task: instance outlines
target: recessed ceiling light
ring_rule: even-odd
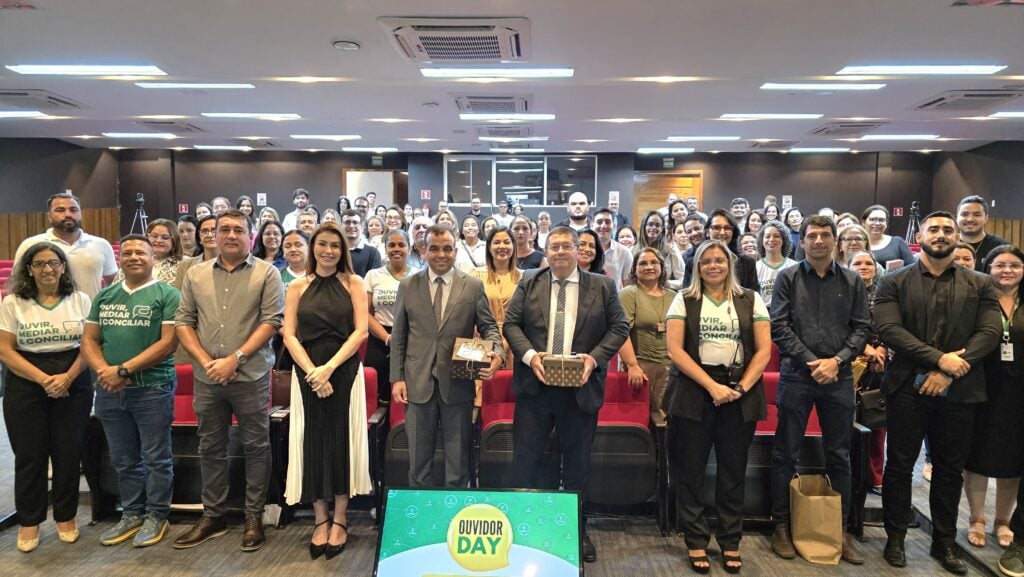
[[[569,152],[573,154],[589,154],[590,152],[591,151],[581,150],[570,150]]]
[[[517,142],[540,142],[549,140],[548,136],[511,137],[501,137],[481,136],[477,138],[484,142],[514,143]]]
[[[307,149],[305,149],[305,151],[313,153],[318,152],[320,152],[324,149],[309,148]]]
[[[1024,118],[1024,111],[1007,111],[1003,112],[999,112],[992,114],[985,118],[999,119],[1014,118]]]
[[[499,153],[515,154],[524,153],[541,153],[545,151],[544,149],[522,148],[505,148],[499,147],[497,148],[490,148],[490,152]]]
[[[356,42],[345,40],[337,40],[332,42],[332,46],[336,49],[343,51],[353,52],[359,50],[361,45]]]
[[[789,149],[789,152],[798,153],[842,153],[849,152],[850,148],[834,147],[795,147]]]
[[[351,152],[371,152],[378,153],[393,152],[397,152],[399,149],[392,147],[343,147],[342,151]]]
[[[721,115],[720,118],[726,120],[773,120],[796,119],[817,119],[822,117],[822,114],[790,113],[727,113]]]
[[[439,141],[442,139],[432,138],[421,137],[417,138],[406,138],[402,140],[421,143],[426,143]]]
[[[207,113],[205,112],[201,115],[205,117],[216,118],[241,119],[256,119],[278,121],[300,119],[301,115],[293,113],[240,113],[235,112],[227,113]]]
[[[916,151],[925,154],[929,154],[933,152],[941,152],[941,150],[937,149],[921,149]]]
[[[644,122],[648,119],[638,118],[602,118],[600,119],[593,119],[593,121],[600,122],[620,124],[629,123],[633,123]]]
[[[10,65],[5,67],[15,73],[30,75],[81,75],[96,76],[100,75],[115,76],[133,75],[138,76],[166,76],[165,72],[155,66],[147,65],[138,66],[124,65]]]
[[[357,140],[361,139],[361,135],[347,134],[291,134],[289,138],[296,139],[318,140],[337,141],[342,141]]]
[[[691,147],[642,147],[637,149],[637,153],[642,154],[688,154],[694,152],[695,149]]]
[[[448,154],[455,152],[455,150],[451,149],[440,149],[433,152],[435,152],[447,155]]]
[[[158,120],[167,120],[186,119],[190,117],[183,115],[168,115],[145,115],[135,116],[139,119]]]
[[[142,133],[130,132],[104,132],[102,136],[109,138],[143,139],[162,139],[169,140],[177,138],[179,137],[173,133],[159,132]]]
[[[84,140],[88,140],[101,138],[100,136],[92,135],[74,135],[76,136],[72,136],[72,138],[80,139]]]
[[[497,83],[516,82],[517,79],[509,78],[455,78],[455,82],[465,83],[488,84]]]
[[[267,136],[241,136],[236,138],[238,140],[244,140],[255,141],[268,140],[273,137]]]
[[[718,154],[721,152],[718,150],[711,150],[710,153],[713,154]]]
[[[701,77],[691,76],[639,76],[637,77],[631,77],[626,80],[641,82],[650,82],[668,84],[680,82],[698,81],[705,79]]]
[[[539,113],[462,113],[459,115],[461,120],[488,121],[496,122],[507,121],[524,121],[547,120],[553,120],[557,117],[553,114]]]
[[[895,134],[891,135],[885,134],[869,134],[861,137],[859,140],[866,141],[893,141],[916,140],[934,140],[940,137],[939,135],[927,134]]]
[[[135,82],[136,86],[149,89],[194,89],[198,90],[205,89],[254,89],[255,85],[246,83],[192,83],[162,82]]]
[[[424,78],[568,78],[574,76],[574,69],[570,68],[423,68],[419,70]]]
[[[765,83],[759,89],[764,90],[803,91],[860,91],[879,90],[887,85],[883,83],[876,83],[872,84],[868,83]]]
[[[0,111],[0,118],[41,118],[49,116],[42,112],[37,110],[24,110],[20,111]]]
[[[1003,70],[1008,67],[1004,65],[867,65],[865,66],[846,66],[835,74],[842,75],[870,75],[874,74],[895,75],[989,75]]]
[[[415,121],[411,119],[399,118],[370,118],[366,120],[373,122],[388,123],[399,123],[411,122]]]
[[[332,82],[338,82],[345,81],[348,79],[343,77],[323,76],[280,76],[276,77],[271,77],[270,80],[283,82],[306,83],[306,84]]]
[[[578,139],[573,141],[577,142],[588,143],[593,143],[606,142],[609,140],[605,139]]]
[[[124,148],[126,147],[112,146],[107,148],[112,151],[118,151],[126,149]]]
[[[670,136],[664,141],[669,142],[686,142],[719,141],[736,141],[742,138],[739,136]]]
[[[248,151],[252,150],[252,147],[243,145],[194,145],[193,149],[202,150],[221,150],[244,151]]]

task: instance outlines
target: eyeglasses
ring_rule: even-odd
[[[199,231],[199,235],[202,236],[214,236],[216,233],[216,229],[210,228],[206,229],[200,229]]]
[[[842,242],[850,243],[851,242],[858,242],[863,243],[867,240],[862,237],[843,237]]]
[[[560,243],[558,244],[549,244],[547,248],[550,252],[554,253],[563,252],[561,251],[570,252],[578,247],[573,243]]]
[[[56,270],[62,266],[63,262],[58,259],[53,259],[51,260],[41,261],[37,260],[31,261],[30,264],[31,268],[35,270],[41,270],[45,267],[48,267],[52,270]]]
[[[149,234],[148,237],[151,241],[168,241],[172,240],[171,235],[163,234],[165,235],[155,234]]]
[[[999,271],[1008,270],[1016,272],[1019,271],[1024,270],[1024,264],[1018,263],[993,263],[990,268],[994,271]]]
[[[735,228],[730,225],[714,225],[709,228],[713,232],[731,232]]]

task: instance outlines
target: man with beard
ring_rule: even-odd
[[[118,271],[118,266],[110,243],[105,239],[85,233],[81,228],[82,220],[81,206],[77,197],[67,193],[49,196],[47,207],[51,226],[46,232],[26,238],[18,247],[15,257],[16,264],[28,248],[42,241],[51,242],[61,247],[66,254],[71,272],[79,289],[93,299],[99,292],[104,282],[112,282]]]
[[[586,195],[581,192],[576,192],[571,194],[568,200],[567,205],[568,218],[560,223],[561,226],[567,226],[576,231],[582,230],[590,226],[589,219],[589,201]]]
[[[962,241],[972,246],[976,254],[975,265],[975,270],[981,272],[985,270],[985,258],[992,249],[1001,245],[1010,244],[1006,239],[987,233],[984,229],[988,219],[988,205],[983,197],[976,195],[964,197],[958,204],[956,217]]]
[[[297,228],[300,215],[306,212],[306,208],[309,203],[309,193],[306,189],[298,188],[293,193],[293,205],[296,207],[295,210],[285,215],[281,223],[284,232],[288,232]]]
[[[949,212],[934,212],[923,218],[919,239],[922,250],[918,262],[882,276],[877,287],[874,312],[876,330],[895,357],[887,365],[881,388],[887,398],[888,416],[887,460],[883,480],[883,517],[888,539],[882,556],[892,567],[906,566],[904,539],[911,517],[911,485],[913,469],[925,435],[929,439],[934,468],[930,490],[931,517],[933,523],[931,553],[949,573],[967,574],[966,565],[956,556],[956,525],[965,464],[971,447],[975,407],[987,399],[983,360],[998,345],[1001,335],[1001,314],[996,291],[989,276],[952,265],[958,226]]]

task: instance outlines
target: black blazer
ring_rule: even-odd
[[[736,277],[739,283],[742,287],[759,293],[760,289],[760,284],[758,280],[756,266],[756,260],[746,255],[733,253],[736,257],[735,270]],[[692,248],[682,255],[685,263],[685,271],[683,283],[683,287],[688,287],[691,281],[694,265],[693,261],[695,252],[691,252]]]
[[[597,365],[586,384],[577,390],[576,399],[582,411],[595,414],[603,404],[608,361],[617,353],[629,334],[629,326],[618,297],[613,280],[602,275],[584,272],[580,270],[579,300],[571,352],[590,354],[595,360]],[[536,396],[542,386],[531,368],[522,362],[523,355],[531,349],[546,353],[550,311],[552,274],[549,267],[525,272],[508,306],[503,325],[503,334],[515,356],[513,375],[513,390],[516,396],[525,395]]]
[[[669,415],[681,417],[696,421],[702,421],[704,399],[710,395],[703,387],[681,371],[673,364],[670,370],[672,377],[664,398],[662,407]],[[744,289],[741,294],[733,297],[744,354],[743,367],[744,373],[754,353],[755,347],[753,323],[754,293],[748,289]],[[699,352],[699,334],[700,316],[703,300],[685,297],[686,317],[685,340],[684,347],[687,353],[696,363],[701,364]],[[760,375],[754,386],[739,400],[744,422],[754,422],[767,418],[767,406],[763,383],[763,379]]]
[[[938,360],[947,352],[966,349],[963,359],[971,364],[971,369],[964,377],[954,380],[949,390],[948,399],[959,402],[974,403],[986,400],[986,392],[983,362],[986,356],[998,346],[1001,338],[1001,314],[996,290],[989,276],[952,265],[953,283],[953,299],[951,314],[941,350],[926,344],[926,312],[928,301],[922,275],[925,267],[918,261],[879,278],[873,317],[877,332],[895,356],[888,365],[883,376],[882,389],[885,394],[892,394],[904,386],[911,386],[920,371],[938,370]]]

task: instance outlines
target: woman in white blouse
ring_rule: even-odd
[[[400,280],[417,270],[407,264],[411,243],[408,234],[402,228],[395,228],[385,233],[382,240],[384,252],[387,258],[385,265],[367,272],[365,282],[369,296],[368,303],[368,326],[369,334],[365,359],[365,365],[377,370],[378,399],[381,404],[390,403],[390,352],[389,348]]]
[[[73,544],[79,535],[75,517],[78,509],[81,454],[93,396],[88,370],[79,350],[84,321],[90,309],[90,297],[76,289],[64,252],[51,242],[40,242],[29,248],[15,267],[11,290],[0,306],[0,361],[3,365],[6,389],[3,399],[4,419],[14,455],[14,494],[19,526],[17,549],[27,553],[38,547],[41,523],[46,519],[48,504],[47,467],[52,462],[52,504],[59,540]]]

